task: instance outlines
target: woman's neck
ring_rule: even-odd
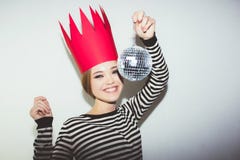
[[[108,113],[114,111],[116,108],[116,104],[104,102],[100,100],[96,99],[95,98],[95,103],[92,108],[87,114],[98,115]]]

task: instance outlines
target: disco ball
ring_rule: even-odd
[[[119,55],[118,62],[118,69],[121,76],[130,81],[139,81],[145,78],[150,72],[152,68],[152,60],[147,50],[141,47],[137,46],[133,46],[123,50],[123,53]]]

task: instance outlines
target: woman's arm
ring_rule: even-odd
[[[149,78],[145,85],[134,97],[130,98],[128,102],[125,105],[128,107],[130,107],[134,114],[136,119],[138,120],[142,117],[144,112],[148,110],[149,108],[157,98],[162,92],[167,84],[169,73],[168,75],[168,70],[167,65],[164,59],[162,51],[155,35],[155,21],[154,19],[150,17],[145,15],[146,14],[142,11],[138,11],[134,13],[133,18],[134,26],[136,33],[142,40],[152,59],[152,70],[149,76]]]
[[[49,160],[51,159],[52,151],[53,151],[52,138],[52,133],[53,129],[52,128],[52,124],[53,118],[51,117],[43,117],[45,118],[41,118],[35,121],[38,125],[37,130],[37,136],[35,140],[33,145],[34,147],[34,154],[33,159],[36,160],[40,159]]]
[[[55,145],[53,147],[52,139],[53,141],[52,134],[52,130],[53,132],[52,125],[53,119],[51,109],[49,104],[46,98],[44,97],[36,97],[34,100],[34,104],[30,111],[30,114],[37,124],[37,136],[35,140],[33,145],[34,147],[34,154],[33,159],[36,160],[54,160],[52,159],[72,160],[73,155],[70,147],[69,147],[71,143],[71,138],[70,140],[69,135],[66,131],[66,128],[63,126],[60,132]]]

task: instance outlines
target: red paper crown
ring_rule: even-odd
[[[79,31],[77,27],[70,14],[69,13],[70,27],[70,38],[64,29],[61,23],[60,24],[61,29],[66,43],[72,54],[81,72],[84,72],[96,65],[104,62],[113,60],[117,60],[117,53],[110,26],[108,19],[102,7],[100,7],[103,19],[103,21],[96,10],[94,11],[90,6],[90,9],[93,21],[93,26],[89,21],[86,16],[80,8],[80,13],[82,28],[82,35]]]

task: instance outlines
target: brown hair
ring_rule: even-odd
[[[82,86],[86,92],[87,93],[93,98],[95,98],[95,97],[92,92],[90,80],[91,79],[90,75],[91,76],[90,72],[91,74],[91,70],[89,70],[85,72],[82,74],[82,79],[81,80]]]

